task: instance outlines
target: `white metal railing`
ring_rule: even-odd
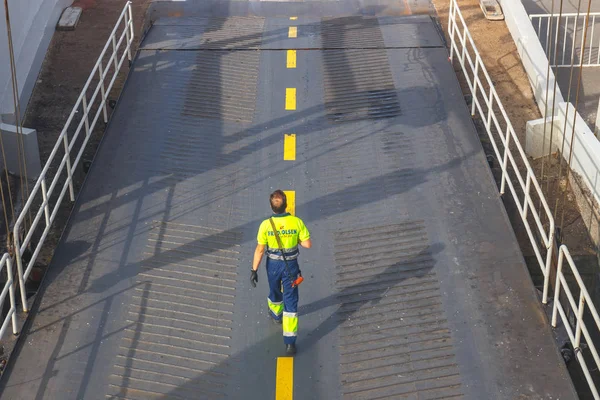
[[[584,67],[600,66],[600,13],[591,13],[587,25],[587,34],[583,35],[586,24],[586,13],[563,13],[562,15],[540,14],[533,14],[529,16],[534,28],[550,62],[552,67],[570,67],[573,62],[578,67],[583,59]]]
[[[560,248],[559,253],[553,310],[552,317],[552,326],[557,327],[557,316],[560,315],[573,347],[578,361],[581,365],[584,374],[595,399],[599,399],[600,396],[590,374],[590,370],[583,355],[581,350],[582,338],[582,334],[593,358],[596,365],[594,369],[600,369],[600,358],[596,348],[584,321],[584,314],[586,307],[595,323],[596,327],[600,327],[600,318],[589,294],[571,256],[566,246],[562,245]],[[574,278],[579,292],[578,301],[576,301],[572,291],[565,276],[564,269],[565,263]],[[566,297],[569,308],[565,310],[559,299],[562,292]],[[568,313],[575,316],[574,329],[570,323]]]
[[[525,227],[537,260],[544,277],[543,294],[543,304],[547,303],[550,273],[549,274],[553,251],[555,226],[552,214],[529,162],[490,78],[455,0],[450,0],[448,33],[450,38],[450,60],[453,61],[455,55],[461,66],[472,96],[471,113],[474,117],[477,110],[484,124],[496,156],[502,169],[502,175],[500,193],[504,194],[507,184],[512,195]],[[534,196],[541,205],[539,212],[536,207]],[[509,162],[512,169],[512,179],[509,171]],[[533,223],[530,222],[530,215],[533,219]],[[525,177],[521,171],[525,170]],[[542,215],[546,222],[542,222]],[[541,245],[537,242],[541,238]]]
[[[15,255],[24,312],[28,311],[25,289],[25,283],[37,258],[59,210],[67,189],[69,192],[71,201],[75,200],[73,184],[73,170],[78,166],[92,132],[101,114],[105,123],[108,123],[107,97],[111,90],[125,59],[132,60],[131,47],[134,37],[131,2],[127,2],[120,15],[90,75],[81,92],[35,185],[14,226]],[[42,220],[44,221],[43,230],[28,263],[24,269],[22,257],[26,248],[32,244],[32,238]],[[65,152],[54,175],[50,171],[54,161],[59,161],[59,153]],[[112,71],[112,76],[105,87],[110,71]],[[60,183],[62,187],[59,193],[55,192]],[[36,198],[41,201],[39,205],[35,204]],[[83,129],[85,136],[79,137]],[[26,218],[30,224],[25,227]],[[66,166],[66,176],[62,175]],[[93,91],[89,98],[88,90]],[[30,215],[35,215],[29,222]],[[21,233],[24,237],[21,243]],[[63,184],[61,178],[65,179]]]
[[[17,323],[15,293],[12,264],[9,254],[5,253],[0,261],[0,273],[5,267],[7,279],[0,295],[0,310],[4,310],[4,304],[8,295],[10,306],[10,308],[0,328],[0,339],[2,339],[10,324],[12,321],[13,334],[17,335]]]
[[[505,184],[509,187],[519,211],[537,259],[544,276],[544,282],[542,302],[547,304],[550,279],[550,267],[554,257],[554,221],[537,180],[515,133],[488,74],[455,0],[450,0],[448,33],[450,37],[450,61],[456,56],[472,95],[471,112],[473,116],[477,110],[484,124],[497,158],[502,160],[502,179],[500,192],[504,194]],[[582,333],[596,365],[593,370],[600,369],[600,359],[584,320],[586,307],[593,321],[588,321],[596,336],[600,336],[600,319],[578,270],[566,247],[562,245],[559,250],[553,307],[552,326],[557,327],[557,316],[559,315],[567,331],[595,400],[600,400],[598,392],[581,350]],[[576,302],[564,270],[564,259],[573,276],[580,300]],[[540,210],[547,222],[543,224],[532,197],[532,193],[540,203]],[[508,170],[509,161],[518,185],[515,187]],[[525,179],[520,171],[516,161],[521,161],[520,169],[525,171]],[[561,294],[566,296],[566,304],[561,303]],[[531,215],[534,221],[533,230],[529,221]],[[575,315],[575,319],[572,323],[568,317]],[[522,200],[517,192],[517,188],[521,190]],[[537,238],[542,239],[539,247]],[[516,150],[515,156],[510,146]]]

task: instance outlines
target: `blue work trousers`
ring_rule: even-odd
[[[299,266],[297,260],[288,260],[289,273],[286,267],[284,261],[274,260],[267,258],[267,273],[270,291],[268,298],[268,304],[270,313],[273,318],[282,322],[284,342],[286,344],[295,344],[298,330],[298,302],[299,298],[297,286],[292,289],[292,284],[298,275],[299,271]]]

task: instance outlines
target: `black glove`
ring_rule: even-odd
[[[257,271],[253,270],[251,270],[251,272],[250,281],[253,287],[256,287],[256,283],[258,282],[258,276]]]

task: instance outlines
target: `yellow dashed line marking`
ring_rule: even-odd
[[[287,205],[286,212],[290,213],[291,215],[295,215],[295,205],[296,201],[295,195],[295,191],[284,191],[285,194],[287,199]]]
[[[276,400],[293,400],[293,367],[294,357],[277,357],[276,382]]]
[[[293,369],[294,357],[277,357],[276,382],[276,393],[275,400],[293,400]],[[296,159],[296,134],[284,134],[284,160],[292,161]],[[286,88],[285,110],[296,110],[296,88]],[[295,191],[284,191],[287,199],[287,206],[286,211],[295,216]],[[287,68],[296,68],[296,50],[287,50]],[[290,26],[288,33],[288,38],[297,38],[297,26]],[[291,16],[289,20],[297,20],[297,16]]]
[[[286,88],[285,109],[286,110],[296,110],[296,88]]]
[[[287,50],[287,68],[296,68],[296,50]]]
[[[296,135],[294,134],[285,134],[284,137],[284,160],[288,160],[292,161],[296,159]]]

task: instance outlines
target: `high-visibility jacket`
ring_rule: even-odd
[[[298,255],[298,245],[299,241],[304,241],[310,239],[310,233],[301,219],[288,213],[274,214],[272,217],[278,232],[282,244],[286,259],[290,260],[297,259]],[[258,244],[267,245],[267,257],[276,260],[282,260],[283,258],[272,227],[270,220],[266,219],[261,224],[258,231],[257,240]]]

